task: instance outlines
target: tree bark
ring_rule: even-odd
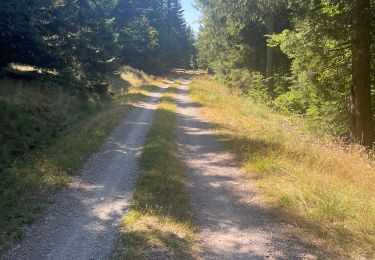
[[[357,142],[366,146],[372,146],[374,142],[374,132],[373,113],[371,105],[371,85],[370,81],[371,43],[370,7],[370,0],[353,0],[352,3],[352,78],[351,101],[352,112],[351,133],[353,141]]]
[[[266,71],[265,75],[267,79],[268,77],[268,81],[267,83],[269,92],[272,93],[274,86],[274,81],[272,77],[274,73],[274,51],[272,47],[267,46],[266,61]],[[270,7],[269,15],[267,21],[267,34],[271,36],[274,32],[275,28],[275,15],[271,8]]]
[[[266,67],[266,77],[272,77],[273,75],[273,71],[274,55],[273,48],[267,46],[267,50]],[[270,10],[267,24],[267,34],[270,35],[274,33],[274,23],[275,25],[274,17],[274,13],[271,11]]]

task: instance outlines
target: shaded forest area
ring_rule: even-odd
[[[202,24],[198,42],[198,62],[201,67],[207,67],[214,72],[219,80],[263,103],[267,104],[276,110],[305,117],[310,128],[342,138],[347,141],[360,143],[366,146],[372,146],[374,142],[375,71],[375,0],[316,0],[312,1],[290,0],[242,0],[234,1],[216,0],[198,0],[198,6],[203,15]]]
[[[163,1],[149,0],[140,1],[122,0],[117,1],[101,0],[81,0],[77,1],[69,0],[60,1],[54,0],[21,0],[19,1],[0,1],[0,28],[1,32],[0,45],[2,54],[0,58],[0,66],[3,67],[13,62],[55,69],[80,79],[97,80],[107,70],[120,63],[134,66],[147,72],[161,73],[172,67],[188,65],[193,49],[193,35],[191,30],[185,23],[182,13],[181,5],[178,0],[167,0]]]
[[[195,53],[193,32],[185,23],[179,0],[145,0],[141,1],[123,0],[26,0],[8,1],[0,0],[0,77],[0,119],[1,142],[0,157],[0,171],[27,151],[36,149],[81,120],[101,109],[104,100],[110,97],[109,85],[105,77],[125,64],[155,75],[164,74],[172,68],[189,66],[191,56]]]

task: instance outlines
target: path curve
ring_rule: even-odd
[[[113,248],[112,243],[118,228],[118,224],[130,204],[130,199],[134,190],[138,168],[138,158],[144,143],[147,132],[153,120],[155,109],[162,92],[170,85],[166,85],[153,93],[142,102],[138,103],[120,123],[98,153],[94,154],[84,167],[80,176],[74,178],[70,186],[57,194],[55,202],[38,222],[27,229],[23,242],[4,255],[4,259],[23,259],[40,260],[44,259],[59,260],[65,259],[69,260],[106,259],[110,257]]]
[[[209,124],[202,119],[199,112],[199,106],[190,100],[187,84],[183,84],[176,96],[178,107],[178,137],[181,153],[186,163],[188,184],[192,199],[193,209],[198,219],[200,230],[198,237],[198,245],[200,249],[199,258],[208,259],[315,259],[316,257],[311,253],[295,238],[289,237],[282,232],[281,224],[272,221],[266,208],[261,205],[255,186],[245,176],[233,156],[224,149],[219,143]]]

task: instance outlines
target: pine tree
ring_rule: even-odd
[[[370,11],[370,0],[353,0],[352,5],[352,76],[353,84],[351,88],[351,99],[352,111],[351,129],[352,137],[355,141],[367,146],[372,146],[374,142],[374,132],[373,111],[371,105],[371,79],[370,75],[371,69],[371,34]]]

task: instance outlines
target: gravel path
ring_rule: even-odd
[[[144,101],[139,103],[120,123],[108,140],[102,147],[86,164],[81,175],[73,180],[70,186],[56,195],[55,203],[51,206],[40,220],[25,231],[25,238],[22,243],[7,253],[3,258],[8,259],[27,259],[36,260],[49,259],[53,260],[66,259],[72,260],[87,259],[109,259],[112,249],[112,244],[117,228],[120,219],[129,206],[129,200],[134,190],[138,166],[137,160],[145,140],[146,135],[152,121],[157,103],[165,86]]]
[[[282,232],[284,228],[282,224],[274,222],[265,208],[259,202],[258,194],[254,185],[243,173],[232,156],[219,145],[217,138],[210,129],[209,124],[203,121],[199,113],[199,107],[190,100],[186,84],[184,84],[177,94],[178,112],[178,135],[181,153],[187,165],[188,183],[192,198],[193,207],[201,229],[197,239],[200,249],[199,258],[210,259],[315,259],[316,257],[311,253],[295,238],[289,237]]]

